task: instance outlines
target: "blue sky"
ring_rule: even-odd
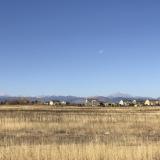
[[[23,95],[72,95],[79,96],[108,95],[115,92],[120,92],[129,93],[133,95],[150,96],[156,97],[160,96],[160,73],[159,75],[160,67],[159,61],[160,57],[160,23],[159,19],[160,15],[160,2],[155,0],[86,0],[0,0],[0,81],[0,94]]]

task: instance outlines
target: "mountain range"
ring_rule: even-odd
[[[37,101],[35,100],[39,101],[44,102],[52,100],[64,101],[77,104],[84,103],[86,99],[92,98],[93,99],[97,99],[98,101],[105,102],[119,102],[121,100],[140,100],[138,101],[149,99],[153,99],[151,100],[155,99],[155,98],[149,97],[132,96],[132,95],[121,93],[117,93],[107,96],[100,96],[84,97],[68,96],[47,96],[33,97],[15,96],[16,97],[12,96],[0,96],[0,101],[10,101],[18,99],[23,98],[27,99],[31,101]],[[158,99],[160,100],[160,98],[157,98]]]

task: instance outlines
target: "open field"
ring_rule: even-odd
[[[160,108],[156,107],[138,108],[102,108],[68,107],[54,108],[47,106],[0,106],[0,160],[113,160],[160,160]]]

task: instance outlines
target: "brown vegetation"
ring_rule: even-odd
[[[0,111],[0,160],[54,160],[109,160],[113,159],[122,160],[153,160],[151,159],[160,160],[160,108],[80,108],[76,107],[60,108],[53,108],[46,106],[8,106],[1,106]]]

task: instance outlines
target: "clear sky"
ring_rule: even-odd
[[[79,96],[108,95],[115,92],[122,92],[140,96],[151,96],[156,97],[160,96],[160,0],[1,0],[0,3],[0,94],[23,95],[72,95]]]

